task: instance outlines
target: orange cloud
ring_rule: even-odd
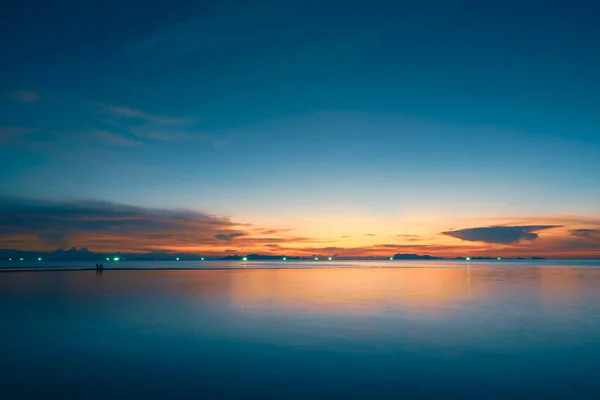
[[[378,234],[374,236],[362,234],[348,237],[313,234],[302,234],[291,228],[272,228],[242,222],[197,211],[147,208],[97,201],[77,201],[67,202],[0,199],[0,248],[45,251],[68,247],[81,247],[100,252],[111,252],[115,251],[140,253],[152,251],[171,252],[193,252],[208,255],[221,255],[233,251],[242,254],[254,253],[280,255],[358,257],[389,257],[397,253],[408,254],[425,254],[444,257],[486,256],[499,257],[600,257],[600,219],[579,217],[569,220],[562,218],[560,227],[550,217],[545,224],[519,226],[510,224],[488,228],[464,228],[457,230],[461,235],[448,235],[446,231],[432,235],[394,234]],[[359,221],[355,230],[361,228]]]

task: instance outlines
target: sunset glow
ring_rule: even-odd
[[[171,15],[168,2],[154,18],[122,9],[124,23],[117,34],[108,29],[92,34],[87,30],[104,25],[93,12],[77,12],[69,20],[73,34],[17,22],[30,12],[25,8],[5,26],[15,41],[0,45],[5,63],[0,64],[0,161],[0,249],[15,259],[14,251],[66,252],[73,248],[106,254],[163,254],[168,260],[185,254],[210,258],[254,254],[313,258],[374,257],[386,259],[400,253],[445,257],[521,257],[600,258],[600,141],[596,99],[598,63],[592,25],[571,22],[564,30],[549,24],[521,32],[523,18],[507,3],[463,7],[440,2],[440,7],[392,3],[377,7],[294,2],[249,4],[195,9]],[[71,7],[62,5],[48,24],[58,23]],[[518,12],[538,16],[536,7],[520,7]],[[304,23],[287,19],[298,13],[313,22]],[[572,14],[547,11],[560,21]]]

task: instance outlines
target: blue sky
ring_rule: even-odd
[[[600,215],[600,67],[598,6],[594,1],[457,1],[399,2],[380,1],[146,2],[118,1],[88,2],[56,1],[50,9],[42,1],[10,1],[1,18],[0,35],[11,39],[0,42],[0,146],[2,195],[41,198],[90,198],[146,207],[187,208],[252,222],[290,226],[300,217],[367,216],[381,221],[392,215],[436,215],[441,230],[457,219],[550,217],[558,215]]]

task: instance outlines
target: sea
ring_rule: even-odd
[[[446,398],[600,399],[600,260],[486,261],[334,261],[257,262],[107,262],[101,272],[89,263],[0,262],[0,399],[44,398],[59,399],[179,399],[301,399]]]

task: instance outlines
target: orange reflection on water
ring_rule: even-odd
[[[539,268],[540,290],[540,294],[542,302],[548,302],[552,303],[557,302],[569,302],[573,300],[581,290],[580,273],[581,271],[571,268]]]
[[[595,292],[600,285],[600,268],[556,267],[534,267],[474,264],[453,264],[453,267],[380,268],[368,267],[272,269],[126,271],[106,270],[101,276],[94,271],[32,272],[3,273],[0,279],[0,293],[14,293],[25,298],[34,297],[41,293],[52,293],[65,298],[75,298],[80,301],[97,298],[154,299],[182,301],[193,305],[221,304],[243,309],[282,310],[335,314],[393,313],[398,312],[415,314],[440,315],[464,306],[476,306],[479,300],[499,299],[524,300],[538,297],[542,302],[550,304],[577,302],[584,292]]]
[[[270,307],[332,313],[370,313],[378,309],[392,311],[396,308],[411,312],[441,312],[450,303],[465,300],[472,295],[473,277],[467,269],[421,268],[345,268],[341,269],[301,269],[237,271],[231,274],[229,286],[229,298],[234,304],[245,307]],[[485,291],[486,282],[481,282],[477,288],[480,294]]]
[[[218,298],[240,308],[277,309],[329,313],[357,314],[399,310],[406,312],[443,312],[444,308],[454,303],[485,294],[489,283],[484,279],[479,279],[466,268],[343,268],[279,269],[217,270],[189,271],[182,270],[160,271],[106,271],[100,276],[93,271],[22,273],[7,274],[6,289],[11,288],[24,295],[31,295],[42,290],[50,290],[82,300],[95,295],[116,295],[131,298],[147,294],[175,296],[195,304]]]

